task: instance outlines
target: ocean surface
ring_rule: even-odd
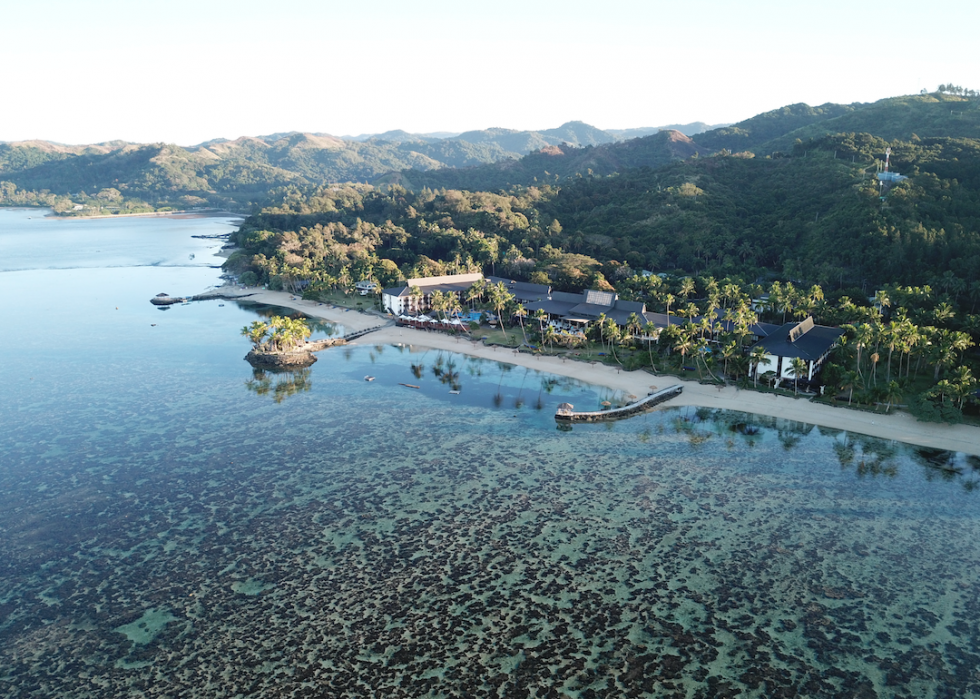
[[[669,407],[622,422],[559,429],[552,416],[561,401],[585,410],[624,398],[603,389],[505,364],[414,347],[365,345],[325,350],[311,369],[283,374],[255,373],[246,362],[242,326],[280,309],[215,300],[159,309],[148,302],[155,294],[194,295],[220,282],[219,240],[209,237],[233,231],[235,220],[220,218],[54,221],[37,210],[0,210],[0,282],[3,382],[0,421],[0,695],[7,697],[424,697],[779,697],[980,697],[980,460],[960,454],[916,448],[799,423],[724,411]],[[344,328],[320,325],[320,334],[342,333]]]

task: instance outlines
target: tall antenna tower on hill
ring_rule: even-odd
[[[886,157],[882,171],[876,175],[879,181],[880,199],[884,200],[885,196],[889,188],[909,178],[896,172],[889,172],[891,150],[889,146],[885,151]]]

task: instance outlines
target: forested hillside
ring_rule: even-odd
[[[686,160],[658,168],[628,168],[611,177],[587,176],[542,186],[516,187],[505,193],[427,189],[414,193],[403,188],[324,190],[305,194],[296,189],[281,195],[281,204],[248,221],[245,229],[271,230],[259,252],[271,260],[280,252],[273,243],[279,232],[323,227],[359,231],[359,254],[392,261],[406,278],[450,266],[499,265],[509,274],[574,289],[596,283],[600,271],[608,281],[643,268],[680,274],[804,279],[831,288],[855,287],[869,289],[892,281],[923,286],[951,271],[959,280],[980,280],[980,140],[941,138],[892,143],[870,136],[839,135],[815,141],[782,159],[721,155]],[[894,167],[912,177],[892,188],[882,202],[875,159],[891,146]],[[560,261],[575,255],[583,269],[567,275]],[[334,272],[356,260],[334,252]]]
[[[837,133],[869,133],[888,140],[908,140],[914,137],[959,137],[980,138],[980,111],[976,95],[972,91],[955,88],[956,94],[939,91],[934,93],[890,98],[873,103],[848,105],[826,104],[814,108],[804,104],[791,105],[756,116],[728,127],[707,131],[694,137],[697,143],[713,150],[725,149],[732,151],[751,150],[759,155],[791,151],[797,142]]]
[[[518,160],[509,160],[471,168],[442,169],[425,171],[411,170],[388,174],[376,180],[376,184],[396,184],[414,190],[425,187],[492,191],[506,189],[515,185],[532,186],[556,183],[569,178],[610,175],[631,168],[658,168],[675,161],[711,153],[678,131],[663,131],[654,135],[592,147],[547,146]]]
[[[726,149],[733,152],[755,149],[762,144],[793,131],[813,124],[817,124],[851,112],[862,105],[844,105],[827,103],[818,107],[801,104],[790,105],[758,115],[730,126],[711,130],[698,134],[693,138],[697,143],[711,150],[719,150]]]

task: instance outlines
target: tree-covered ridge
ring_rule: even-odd
[[[709,151],[678,131],[663,131],[655,135],[592,147],[549,146],[516,160],[504,161],[472,168],[431,170],[427,171],[412,170],[389,174],[376,180],[376,184],[397,184],[413,190],[425,187],[432,189],[464,189],[474,191],[489,191],[504,190],[517,185],[534,186],[557,183],[567,178],[610,175],[628,168],[658,168],[675,161],[698,155],[707,155]]]
[[[909,141],[917,137],[980,138],[980,98],[937,93],[890,98],[878,101],[832,119],[823,120],[796,130],[788,131],[753,148],[758,154],[763,155],[778,151],[789,151],[799,142],[837,133],[870,133],[887,140]]]
[[[796,130],[816,123],[820,123],[854,111],[863,105],[845,105],[829,103],[816,107],[799,103],[766,112],[729,126],[711,130],[698,134],[693,138],[697,143],[711,150],[720,150],[724,149],[734,152],[754,149],[760,145]]]
[[[727,150],[733,152],[750,150],[759,155],[791,151],[798,141],[806,141],[837,133],[871,133],[888,140],[911,140],[915,134],[919,137],[957,137],[980,138],[980,101],[975,91],[943,85],[933,93],[888,98],[872,103],[857,103],[849,105],[829,104],[814,107],[804,104],[791,105],[767,112],[730,126],[694,135],[695,142],[712,150]]]

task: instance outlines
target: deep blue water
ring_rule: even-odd
[[[3,400],[0,404],[0,685],[5,696],[371,696],[974,696],[979,694],[980,463],[959,453],[933,452],[796,423],[721,411],[666,409],[614,424],[556,429],[554,408],[566,400],[581,408],[618,398],[607,391],[508,365],[418,348],[367,345],[326,350],[306,372],[256,375],[242,358],[249,347],[238,331],[268,309],[215,300],[159,309],[148,303],[159,292],[189,296],[218,283],[218,241],[190,237],[232,231],[233,221],[213,218],[57,221],[20,209],[0,214],[0,296],[4,301]]]

